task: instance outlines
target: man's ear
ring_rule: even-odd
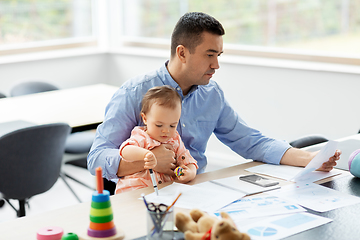
[[[178,45],[176,49],[176,53],[179,60],[183,63],[187,62],[186,61],[186,56],[188,51],[186,47],[182,45]]]
[[[146,116],[144,113],[141,113],[141,116],[144,124],[147,125],[147,121]]]

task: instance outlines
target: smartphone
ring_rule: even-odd
[[[244,181],[258,185],[258,186],[267,187],[273,186],[279,184],[279,182],[257,175],[253,174],[252,175],[240,176],[239,179]]]

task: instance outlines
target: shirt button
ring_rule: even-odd
[[[180,91],[180,87],[177,87],[176,90]]]
[[[183,124],[182,125],[185,129],[185,124]]]
[[[159,182],[158,180],[158,184],[161,184],[162,183],[161,179]]]

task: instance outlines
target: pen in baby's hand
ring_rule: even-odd
[[[154,174],[152,169],[149,169],[150,174],[154,189],[156,193],[157,196],[158,194],[157,182],[156,182]]]

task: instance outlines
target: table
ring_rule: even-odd
[[[89,223],[89,218],[91,198],[88,202],[82,203],[65,208],[47,212],[39,215],[20,218],[6,222],[0,224],[0,237],[6,239],[36,239],[36,233],[38,229],[48,226],[58,226],[63,228],[65,233],[72,232],[78,234],[86,233]],[[116,227],[125,232],[125,239],[135,239],[146,235],[146,209],[142,200],[138,199],[142,193],[148,194],[153,192],[153,187],[146,188],[124,193],[110,197],[114,216],[114,222]],[[343,208],[324,213],[334,220],[333,222],[301,233],[287,239],[344,239],[338,237],[346,233],[350,234],[358,228],[358,222],[349,219],[346,223],[347,227],[343,228],[336,226],[345,226],[338,222],[345,220],[337,215],[332,215],[333,211],[342,212]],[[211,172],[207,172],[196,176],[196,178],[189,184],[195,184],[214,179],[244,174],[249,174],[244,169],[258,165],[263,163],[255,162],[249,162]],[[360,183],[350,175],[348,171],[343,171],[344,174],[335,176],[317,183],[322,183],[328,181],[335,186],[339,181],[349,185],[356,184],[352,187],[360,189]],[[356,210],[351,210],[353,206],[349,206],[349,211],[353,211],[351,216],[359,215],[360,211],[359,206],[355,204]],[[282,186],[288,184],[286,181],[278,180]],[[330,232],[324,238],[319,234]],[[351,193],[360,196],[359,190]],[[168,183],[158,185],[161,188],[168,185]],[[174,212],[185,210],[176,208]]]
[[[4,98],[0,100],[0,113],[1,111],[0,123],[16,121],[20,120],[37,124],[43,124],[61,122],[67,123],[74,129],[73,131],[80,131],[94,128],[103,121],[106,106],[117,89],[119,87],[103,84],[94,84],[96,85],[91,85],[73,88],[33,94],[14,97]]]

